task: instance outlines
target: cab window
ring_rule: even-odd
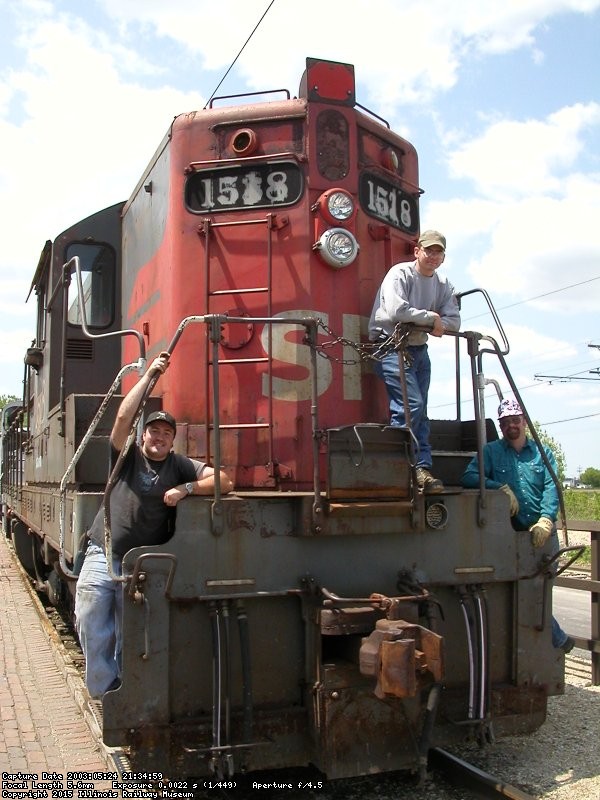
[[[83,311],[85,311],[85,322],[89,328],[105,328],[111,325],[114,319],[115,307],[115,270],[116,260],[114,250],[106,245],[93,243],[72,243],[66,248],[66,261],[78,256],[83,293],[83,308],[80,296],[75,264],[71,265],[71,282],[69,288],[68,313],[68,322],[73,325],[81,325],[84,320]]]

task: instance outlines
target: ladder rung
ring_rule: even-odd
[[[229,424],[219,424],[219,430],[232,429],[249,429],[268,428],[270,427],[268,423],[233,423]],[[209,429],[214,429],[214,424],[209,424]]]
[[[259,293],[263,293],[268,291],[268,287],[257,287],[253,288],[232,289],[224,290],[217,290],[209,292],[209,296],[231,295],[236,294]]]
[[[232,364],[255,363],[267,363],[269,360],[267,356],[258,358],[238,359],[218,359],[218,365],[225,364]],[[212,360],[207,363],[211,366],[215,363]]]

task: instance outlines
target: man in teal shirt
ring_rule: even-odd
[[[520,531],[530,530],[533,547],[542,547],[551,536],[554,552],[560,547],[555,523],[558,515],[559,501],[556,486],[535,442],[526,436],[527,427],[522,409],[516,400],[504,399],[498,409],[499,423],[503,438],[486,444],[483,449],[485,488],[503,490],[510,499],[510,512],[514,529]],[[574,647],[574,641],[561,628],[553,616],[552,621],[552,644],[567,653]],[[463,487],[470,488],[479,488],[479,468],[477,456],[471,460],[462,477]],[[556,472],[556,461],[549,447],[543,447],[552,469]]]

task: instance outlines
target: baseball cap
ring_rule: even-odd
[[[418,240],[418,244],[423,247],[428,247],[434,245],[441,246],[445,252],[446,246],[446,237],[436,230],[427,230],[421,234]]]
[[[145,421],[144,428],[153,422],[158,421],[164,422],[168,424],[173,430],[176,434],[176,420],[172,415],[165,411],[158,411],[152,413],[147,417]]]
[[[503,399],[498,408],[498,419],[510,416],[523,416],[523,411],[519,403],[513,399]]]

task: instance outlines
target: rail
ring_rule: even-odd
[[[591,539],[591,572],[590,579],[569,577],[563,574],[555,579],[555,585],[566,588],[590,592],[591,616],[591,638],[587,639],[582,637],[572,636],[576,647],[591,652],[592,670],[592,685],[600,685],[600,530],[600,521],[578,520],[570,520],[568,524],[569,529],[573,531],[589,532]]]
[[[430,766],[440,771],[446,780],[461,790],[470,789],[476,797],[493,799],[508,798],[512,800],[535,800],[534,796],[489,774],[440,747],[429,750],[429,762]]]

